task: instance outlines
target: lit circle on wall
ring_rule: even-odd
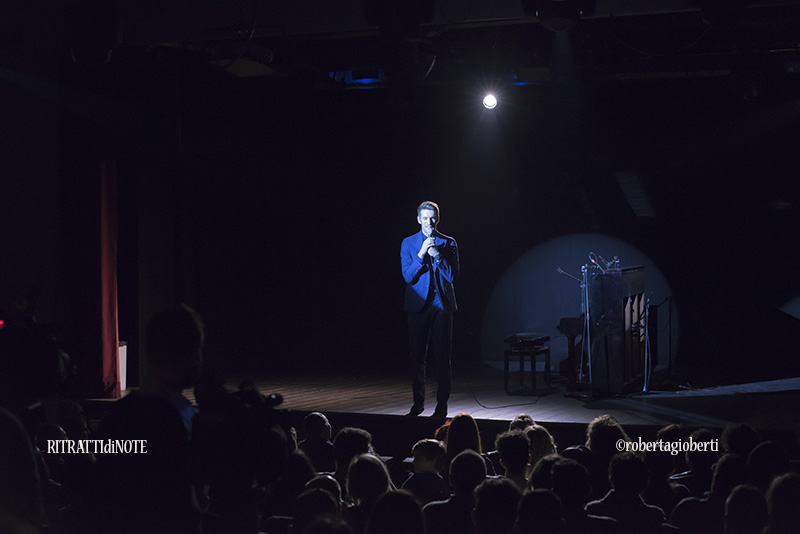
[[[497,105],[497,101],[496,97],[492,94],[488,94],[484,97],[483,101],[483,105],[488,109],[494,109]]]

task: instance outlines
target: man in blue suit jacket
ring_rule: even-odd
[[[452,315],[457,309],[453,283],[459,273],[459,259],[458,248],[455,240],[438,232],[439,208],[435,202],[425,201],[417,208],[417,220],[421,228],[419,232],[404,239],[401,248],[401,266],[406,285],[404,309],[407,313],[411,362],[413,405],[408,415],[417,416],[424,411],[426,358],[429,338],[432,342],[436,359],[437,401],[434,417],[446,417],[451,384]]]

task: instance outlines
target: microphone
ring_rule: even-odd
[[[433,227],[431,231],[431,233],[429,237],[433,237],[435,240],[436,234],[437,236],[437,231],[435,227]],[[433,249],[437,251],[438,252],[437,246],[434,240],[434,245],[429,249]]]
[[[589,255],[590,262],[601,270],[601,272],[605,273],[605,271],[596,258],[597,255],[593,252],[590,252]]]

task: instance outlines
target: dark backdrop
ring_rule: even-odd
[[[174,183],[181,221],[178,276],[209,324],[209,359],[222,370],[243,369],[259,371],[300,362],[363,370],[404,368],[405,336],[398,254],[401,239],[417,230],[414,208],[423,199],[435,199],[443,208],[441,230],[458,238],[464,267],[457,287],[461,309],[456,320],[456,358],[478,358],[480,323],[487,298],[504,271],[527,250],[551,238],[581,232],[600,233],[626,241],[649,256],[665,274],[681,309],[683,326],[678,359],[687,370],[711,382],[743,378],[742,367],[774,374],[793,373],[791,336],[797,333],[796,321],[777,310],[800,292],[794,270],[798,257],[797,104],[791,93],[777,91],[757,103],[741,101],[724,81],[582,84],[508,87],[495,111],[482,110],[474,88],[458,84],[354,91],[323,89],[311,79],[248,80],[187,68],[166,57],[160,65],[146,65],[150,83],[142,85],[143,72],[127,68],[117,89],[142,107],[146,118],[128,134],[126,180],[141,181],[141,159],[158,159],[147,171]],[[614,178],[617,171],[638,173],[657,216],[636,217]],[[144,149],[130,149],[148,139]],[[146,94],[158,95],[143,105]]]
[[[156,308],[182,299],[198,307],[207,324],[209,369],[223,374],[266,373],[293,366],[358,372],[403,371],[406,351],[399,255],[400,240],[418,230],[414,209],[421,200],[433,199],[442,205],[441,231],[458,238],[462,260],[456,333],[456,360],[478,359],[484,305],[502,274],[526,251],[549,239],[574,233],[600,233],[629,243],[652,259],[665,275],[681,311],[680,371],[682,378],[715,383],[797,374],[797,320],[778,310],[800,293],[797,275],[800,211],[798,207],[798,87],[782,87],[754,102],[741,100],[724,80],[584,83],[580,81],[505,89],[496,111],[482,110],[475,89],[459,83],[345,92],[309,78],[240,79],[165,56],[120,49],[104,72],[100,90],[57,99],[50,115],[34,116],[44,97],[5,83],[11,101],[26,105],[12,117],[33,117],[42,128],[26,130],[26,141],[11,142],[7,155],[16,163],[5,169],[26,170],[25,157],[58,158],[57,153],[29,146],[29,140],[52,142],[53,116],[88,114],[111,134],[118,156],[120,337],[129,341],[129,357],[136,363],[146,317]],[[638,173],[653,206],[656,217],[636,217],[614,177],[619,170]],[[58,183],[58,164],[30,179]],[[9,186],[4,208],[24,212]],[[24,261],[5,258],[20,280]],[[33,262],[51,261],[41,251]],[[38,230],[51,241],[54,232]]]

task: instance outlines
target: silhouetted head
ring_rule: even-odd
[[[353,457],[357,455],[370,452],[372,448],[372,435],[366,430],[354,427],[344,427],[338,431],[333,441],[333,452],[337,467],[337,471],[342,470],[346,470]]]
[[[516,513],[521,493],[518,487],[509,478],[502,477],[498,478],[487,478],[474,489],[474,500],[473,521],[481,534],[505,534],[509,533],[516,519]]]
[[[731,423],[725,427],[720,437],[721,445],[723,450],[741,456],[746,460],[752,450],[760,441],[758,434],[754,428],[746,424],[740,423]]]
[[[724,514],[725,534],[760,534],[767,521],[767,504],[763,492],[755,486],[748,484],[741,484],[732,489],[725,502]]]
[[[326,416],[319,412],[313,412],[304,417],[304,427],[307,437],[320,438],[318,439],[329,440],[331,437],[332,431],[331,426]]]
[[[382,495],[391,489],[391,479],[387,468],[383,460],[372,454],[360,454],[354,457],[348,468],[347,481],[347,491],[350,498],[354,503],[374,502]]]
[[[509,430],[524,430],[530,426],[536,424],[532,417],[528,414],[519,414],[513,419],[509,425]]]
[[[769,513],[769,528],[773,529],[765,532],[797,532],[797,527],[800,523],[800,474],[793,472],[775,477],[769,487],[766,496]]]
[[[303,532],[306,526],[318,517],[327,514],[339,515],[340,511],[340,504],[333,495],[325,489],[319,488],[309,488],[300,493],[295,500],[293,514],[293,528],[299,532]]]
[[[526,434],[521,430],[514,430],[501,433],[495,440],[495,448],[500,456],[500,461],[509,474],[515,474],[522,473],[527,465],[530,455],[529,448],[530,444]]]
[[[383,494],[375,504],[370,516],[366,529],[366,534],[423,534],[424,526],[421,504],[413,494],[404,490],[397,490]]]
[[[556,534],[561,532],[563,523],[561,502],[559,498],[553,491],[544,489],[535,489],[523,495],[518,505],[516,530],[517,534]]]
[[[449,473],[450,483],[455,494],[471,494],[475,487],[483,481],[486,477],[486,465],[485,461],[481,455],[471,449],[467,449],[456,455],[453,459],[449,467]]]
[[[610,460],[618,451],[617,445],[620,440],[627,441],[631,441],[622,427],[615,418],[608,414],[604,414],[591,421],[587,427],[586,434],[586,441],[585,446],[592,451],[593,457],[599,461],[604,463]]]
[[[412,448],[412,452],[414,472],[424,472],[432,469],[440,473],[444,471],[445,466],[442,465],[446,453],[444,445],[441,441],[434,439],[421,439]]]
[[[173,387],[182,388],[193,385],[199,377],[202,363],[202,349],[204,341],[203,325],[198,312],[186,305],[181,305],[156,313],[149,321],[146,334],[146,356],[148,376]]]
[[[700,473],[708,473],[718,458],[719,454],[710,450],[703,450],[703,448],[698,448],[695,450],[688,450],[685,454],[686,461],[691,470]],[[694,431],[690,435],[690,439],[696,442],[710,442],[718,438],[716,433],[708,429],[702,429]]]
[[[525,429],[525,433],[529,441],[530,462],[534,463],[543,457],[557,452],[556,444],[553,437],[545,427],[537,424],[533,424]]]
[[[734,454],[728,453],[720,457],[713,467],[713,476],[711,486],[711,492],[725,500],[733,488],[741,484],[747,483],[749,479],[749,469],[746,461],[741,456]]]
[[[446,446],[448,455],[452,458],[455,455],[464,450],[469,449],[479,453],[483,453],[481,440],[477,422],[468,414],[462,413],[455,416],[451,421],[448,429]]]
[[[324,489],[333,495],[337,502],[341,507],[342,497],[342,491],[340,483],[331,475],[317,475],[306,483],[306,489],[317,488]]]
[[[754,483],[765,491],[775,476],[785,473],[789,470],[790,462],[790,456],[788,450],[780,443],[771,441],[767,441],[757,445],[751,452],[748,458],[748,463]]]
[[[354,534],[348,523],[343,519],[337,516],[330,514],[326,514],[317,518],[310,523],[303,532],[303,534]]]
[[[611,461],[609,467],[609,479],[614,490],[619,493],[628,495],[641,494],[647,487],[649,480],[649,473],[646,465],[637,455],[631,452],[622,452],[614,456]]]
[[[556,454],[551,454],[541,458],[534,464],[528,484],[529,488],[540,489],[551,489],[552,487],[551,469],[555,462],[559,460],[560,456]]]
[[[552,479],[552,489],[561,500],[565,509],[582,509],[587,501],[591,492],[591,486],[589,472],[584,466],[574,460],[566,458],[561,458],[552,465],[551,473]]]

